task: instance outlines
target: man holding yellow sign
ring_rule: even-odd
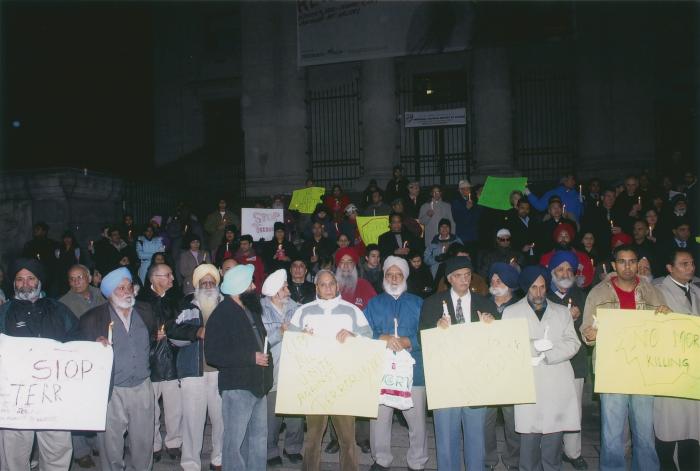
[[[653,407],[654,397],[650,395],[607,393],[601,393],[601,447],[600,470],[624,470],[626,466],[623,435],[628,413],[633,443],[633,470],[659,470],[659,461],[655,448]],[[584,318],[580,330],[586,343],[590,345],[595,345],[598,333],[597,315],[601,309],[654,309],[658,312],[670,312],[669,308],[663,304],[663,297],[655,287],[637,276],[639,258],[635,248],[629,245],[620,245],[614,251],[613,272],[602,282],[593,288],[588,296],[584,310]],[[604,362],[608,359],[601,356],[596,362]]]
[[[294,313],[290,323],[290,331],[302,331],[314,336],[333,338],[342,343],[355,336],[372,337],[372,331],[362,311],[352,304],[341,299],[335,275],[328,270],[320,270],[315,279],[317,296],[316,300],[301,307]],[[331,418],[336,429],[340,445],[340,470],[345,471],[356,470],[358,466],[355,447],[355,417],[346,415],[332,415]],[[323,435],[329,415],[307,415],[307,437],[304,450],[303,470],[320,470],[320,448]],[[280,378],[280,390],[284,389],[283,378]],[[280,411],[280,397],[278,401],[277,411]],[[384,354],[382,345],[380,353]]]

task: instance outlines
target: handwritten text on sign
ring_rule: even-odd
[[[251,235],[254,241],[258,241],[261,238],[268,241],[273,239],[274,233],[274,222],[284,222],[284,209],[241,208],[241,231],[242,235]]]
[[[535,403],[536,394],[530,356],[530,347],[527,323],[522,319],[495,321],[491,324],[477,323],[454,325],[447,329],[435,328],[421,331],[428,409],[503,404]]]
[[[364,338],[349,338],[342,344],[332,337],[293,332],[286,332],[283,339],[275,413],[281,414],[320,415],[345,415],[367,417],[376,417],[378,412],[380,385],[383,374],[386,343],[382,341],[372,340]]]
[[[112,349],[95,342],[77,342],[61,343],[50,339],[13,337],[0,334],[0,428],[20,429],[105,430],[106,410],[112,365]]]
[[[321,197],[325,194],[325,188],[319,187],[311,187],[297,190],[294,190],[289,206],[289,210],[296,210],[303,214],[312,214],[317,206],[321,201]]]
[[[605,309],[599,309],[597,313],[598,331],[596,342],[596,392],[672,396],[696,399],[700,399],[700,317],[681,314],[657,315],[652,311]]]

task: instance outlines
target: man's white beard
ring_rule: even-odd
[[[23,300],[27,301],[34,302],[40,298],[41,294],[41,282],[38,282],[36,289],[27,288],[23,287],[15,290],[15,298],[19,300]]]
[[[566,290],[570,289],[573,285],[575,281],[574,279],[570,278],[559,278],[555,276],[553,276],[553,280],[556,286],[562,290]]]
[[[638,275],[639,278],[646,281],[646,282],[651,283],[652,283],[653,279],[653,276],[651,275]]]
[[[120,309],[128,309],[132,308],[135,304],[135,297],[130,295],[121,299],[114,296],[112,296],[111,300],[114,306]]]
[[[195,288],[194,299],[197,303],[201,311],[205,324],[210,315],[219,303],[219,292],[218,288]]]
[[[337,268],[335,273],[336,277],[338,288],[340,292],[349,293],[354,293],[357,285],[358,275],[356,269],[354,269],[347,271]]]
[[[489,289],[489,293],[495,297],[500,297],[505,296],[508,292],[509,288],[505,287],[490,287]]]
[[[395,298],[397,298],[403,294],[407,289],[407,283],[405,279],[400,285],[394,285],[384,279],[383,284],[384,291]]]

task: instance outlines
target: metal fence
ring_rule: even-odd
[[[516,166],[533,181],[555,180],[566,173],[574,171],[577,153],[575,83],[573,69],[566,47],[558,46],[545,49],[538,49],[539,53],[532,54],[522,50],[514,51],[511,62],[512,68],[511,72],[513,119],[513,135],[514,155]]]
[[[362,124],[360,106],[360,88],[358,77],[334,87],[318,90],[307,90],[306,98],[307,114],[307,153],[309,161],[309,175],[315,182],[321,185],[337,183],[346,186],[351,186],[363,173],[363,155]]]
[[[124,189],[123,212],[132,214],[137,224],[146,224],[153,215],[162,215],[164,224],[167,216],[175,214],[177,200],[177,196],[174,187],[141,182],[124,181]]]
[[[398,84],[397,89],[400,135],[400,162],[403,167],[405,175],[410,179],[419,179],[423,185],[435,184],[446,185],[456,184],[459,180],[470,176],[472,156],[472,148],[468,74],[466,70],[457,70],[437,73],[414,75],[398,68],[397,75]],[[440,126],[421,128],[405,128],[403,119],[407,111],[428,111],[466,107],[467,121],[465,125]]]

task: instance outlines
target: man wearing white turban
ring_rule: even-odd
[[[408,351],[415,362],[413,366],[413,380],[411,391],[413,407],[401,411],[408,425],[409,445],[406,458],[409,469],[424,469],[429,458],[427,443],[426,418],[426,396],[421,347],[418,338],[420,315],[423,299],[406,291],[409,269],[407,261],[403,258],[395,256],[388,256],[383,265],[384,279],[383,283],[384,291],[370,300],[364,313],[373,332],[373,338],[387,341],[387,348],[395,352]],[[377,420],[370,420],[370,430],[371,452],[375,462],[371,469],[377,471],[390,469],[393,459],[391,448],[393,408],[380,404]]]
[[[267,331],[270,351],[273,359],[273,386],[267,396],[267,422],[268,426],[267,455],[268,466],[282,465],[282,460],[278,446],[280,428],[283,420],[286,424],[283,455],[293,463],[300,463],[303,458],[300,452],[303,447],[304,432],[303,427],[303,417],[284,416],[275,416],[276,392],[280,357],[282,346],[282,335],[292,316],[299,305],[291,299],[287,281],[287,272],[283,269],[279,269],[268,276],[262,287],[262,292],[264,296],[261,301],[263,311],[262,320]]]

